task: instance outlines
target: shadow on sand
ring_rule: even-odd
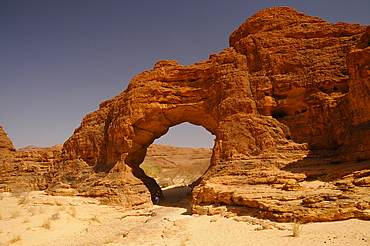
[[[161,200],[158,204],[159,206],[172,207],[178,207],[187,209],[185,213],[182,214],[187,215],[191,215],[191,209],[190,205],[191,197],[191,188],[187,186],[181,186],[179,187],[168,187],[163,189],[163,192],[165,199]]]

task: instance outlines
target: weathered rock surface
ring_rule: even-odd
[[[61,146],[46,148],[33,148],[33,151],[22,151],[24,152],[13,151],[7,154],[0,154],[0,192],[3,191],[19,192],[35,190],[45,190],[51,182],[51,178],[49,174],[54,159],[61,153],[62,148]]]
[[[62,154],[54,163],[51,176],[53,182],[48,191],[54,193],[72,192],[80,195],[108,197],[128,207],[147,204],[161,192],[159,185],[140,168],[149,147],[153,141],[166,133],[170,127],[186,122],[202,126],[216,137],[209,170],[194,184],[192,206],[194,212],[221,213],[227,210],[237,213],[248,213],[280,221],[289,221],[296,218],[306,221],[328,221],[355,217],[369,219],[370,121],[369,94],[370,82],[369,28],[355,24],[338,23],[331,24],[319,18],[305,15],[287,7],[280,7],[263,10],[252,16],[230,36],[230,47],[218,54],[212,54],[208,60],[188,66],[181,66],[175,61],[162,60],[156,63],[153,70],[143,72],[133,78],[126,90],[117,96],[101,104],[98,110],[87,115],[71,137],[65,142]],[[320,181],[320,186],[311,187],[312,183]]]
[[[50,171],[54,160],[61,153],[63,145],[58,144],[51,147],[41,147],[32,145],[16,150],[12,145],[8,145],[0,155],[0,192],[4,191],[19,192],[35,190],[45,190],[51,181]],[[167,145],[167,146],[154,144],[149,147],[144,161],[141,166],[146,172],[156,179],[158,183],[164,186],[173,185],[186,185],[191,183],[200,177],[205,172],[209,165],[212,150],[201,148],[197,149],[191,148],[184,148]],[[7,143],[11,143],[11,140],[4,134],[4,138]],[[71,189],[69,195],[77,194],[77,192]]]
[[[5,152],[14,151],[16,150],[14,146],[13,145],[12,141],[10,139],[7,135],[7,134],[3,129],[1,125],[0,128],[0,153]]]
[[[62,146],[58,145],[48,148],[44,148],[33,146],[29,146],[18,151],[16,149],[0,125],[0,192],[8,191],[17,192],[36,190],[45,190],[51,181],[49,171],[55,158],[61,153]]]

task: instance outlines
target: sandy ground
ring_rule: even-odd
[[[270,245],[316,245],[370,245],[370,221],[352,220],[322,223],[303,224],[300,237],[293,237],[292,224],[286,223],[276,223],[243,216],[241,217],[226,218],[219,216],[190,215],[189,210],[189,196],[185,196],[190,190],[186,187],[172,188],[165,191],[166,201],[160,205],[156,205],[151,208],[133,211],[125,211],[122,207],[102,205],[95,199],[76,197],[69,197],[47,196],[40,192],[33,192],[25,194],[0,193],[0,245],[59,245],[131,245],[186,246],[251,245],[255,246]]]

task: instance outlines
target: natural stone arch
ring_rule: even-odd
[[[151,142],[167,132],[168,128],[182,122],[190,122],[204,127],[216,136],[210,167],[194,188],[192,194],[192,212],[208,206],[208,213],[222,212],[222,208],[215,208],[211,206],[222,203],[239,208],[256,208],[260,216],[288,222],[293,218],[299,218],[305,221],[315,221],[366,216],[357,208],[343,215],[339,212],[332,218],[320,217],[322,206],[308,208],[297,203],[280,206],[280,201],[285,201],[309,174],[317,165],[356,160],[363,162],[369,159],[369,124],[368,65],[368,46],[361,45],[354,49],[349,48],[357,43],[367,27],[344,23],[330,24],[319,18],[305,15],[287,7],[280,7],[260,11],[245,22],[230,37],[230,47],[217,55],[213,53],[208,60],[184,67],[173,61],[159,61],[151,71],[145,71],[133,78],[126,90],[119,95],[101,104],[99,109],[84,118],[81,125],[64,145],[63,152],[53,166],[49,191],[64,192],[73,189],[74,194],[105,197],[118,197],[123,205],[129,207],[150,203],[150,194],[142,181],[133,175]],[[369,27],[359,43],[364,44],[368,39]],[[332,169],[328,167],[323,175],[330,179]],[[309,192],[304,195],[311,202],[315,194]],[[296,166],[307,167],[306,171],[297,170]],[[296,200],[303,200],[300,192]],[[260,188],[262,195],[255,193]]]
[[[285,145],[295,144],[286,138],[290,131],[274,119],[260,114],[252,95],[246,64],[246,57],[238,53],[231,47],[216,55],[211,55],[209,60],[188,66],[182,66],[174,61],[160,61],[155,65],[153,70],[146,71],[134,77],[126,90],[119,95],[101,104],[99,110],[89,114],[84,118],[81,125],[64,145],[64,152],[60,162],[64,169],[68,171],[68,165],[76,166],[76,160],[83,160],[77,166],[87,165],[93,171],[92,175],[101,177],[105,172],[105,178],[109,184],[113,176],[115,180],[122,179],[123,192],[128,204],[132,204],[133,196],[130,186],[126,186],[127,180],[138,178],[143,182],[150,191],[152,198],[160,188],[153,179],[146,176],[139,166],[143,161],[148,147],[153,141],[166,133],[170,127],[185,122],[202,126],[216,137],[210,167],[203,177],[205,179],[221,174],[220,169],[228,170],[235,168],[240,169],[242,164],[244,171],[252,169],[260,164],[254,160],[259,158],[272,159],[279,155],[279,159],[283,154],[277,154]],[[79,187],[81,182],[72,185]],[[96,192],[93,188],[92,192],[96,197]],[[67,175],[63,180],[70,180]],[[105,187],[110,185],[104,183]]]
[[[64,145],[63,160],[82,160],[97,173],[119,173],[127,175],[132,174],[146,183],[152,194],[156,192],[156,183],[144,176],[139,166],[144,159],[147,147],[156,139],[165,134],[170,127],[185,122],[202,126],[216,137],[210,169],[206,173],[204,177],[209,177],[218,172],[218,168],[237,159],[246,159],[268,152],[271,158],[278,149],[290,142],[285,138],[288,131],[274,119],[262,116],[257,109],[250,87],[246,65],[245,55],[237,54],[233,48],[229,48],[217,55],[211,55],[210,59],[190,66],[182,66],[174,61],[160,61],[155,65],[153,70],[145,71],[133,78],[126,90],[119,95],[101,104],[99,110],[89,114],[84,118],[81,125]]]
[[[139,126],[135,126],[135,135],[133,138],[133,143],[132,148],[128,150],[128,154],[125,159],[125,163],[132,168],[133,175],[143,182],[150,192],[152,200],[159,194],[162,194],[160,187],[152,177],[147,176],[139,165],[144,161],[147,149],[154,141],[156,139],[161,137],[167,133],[170,127],[187,122],[192,124],[201,126],[215,136],[217,126],[217,122],[211,115],[207,115],[204,109],[198,108],[181,107],[165,112],[160,112],[155,116],[148,116]],[[168,120],[164,125],[158,123],[158,115],[161,115]]]

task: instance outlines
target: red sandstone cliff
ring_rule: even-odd
[[[280,221],[289,221],[296,218],[306,221],[326,221],[356,217],[369,219],[370,200],[369,196],[370,152],[369,66],[370,62],[369,29],[364,26],[343,23],[331,24],[319,18],[305,15],[287,7],[280,7],[260,11],[244,22],[230,37],[230,47],[218,54],[211,55],[209,59],[189,66],[181,66],[175,61],[158,61],[152,70],[143,72],[133,78],[126,90],[119,95],[101,104],[98,110],[87,115],[74,133],[64,145],[62,154],[54,164],[50,175],[53,180],[48,192],[55,193],[64,192],[97,197],[108,197],[128,207],[147,204],[161,190],[154,179],[146,175],[140,167],[151,144],[167,132],[170,127],[185,122],[202,126],[216,137],[210,167],[194,186],[192,206],[194,212],[206,210],[208,214],[230,211],[237,213],[247,213]]]

